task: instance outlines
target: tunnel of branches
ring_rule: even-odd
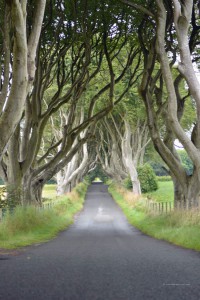
[[[52,177],[57,183],[57,191],[59,195],[67,192],[87,176],[92,180],[98,176],[102,181],[109,178],[121,183],[129,176],[132,186],[132,192],[137,195],[142,194],[137,169],[148,162],[160,174],[164,171],[173,178],[175,202],[192,207],[199,206],[200,188],[200,98],[198,75],[200,53],[199,52],[199,1],[168,1],[146,0],[142,1],[90,0],[77,1],[38,0],[36,1],[13,1],[0,1],[0,51],[1,55],[0,106],[0,176],[5,184],[9,203],[26,205],[30,204],[41,205],[43,188]],[[183,152],[180,156],[180,146]]]

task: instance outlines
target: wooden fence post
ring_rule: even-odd
[[[174,205],[173,207],[173,202],[169,201],[170,202],[155,202],[146,200],[146,206],[149,211],[153,211],[161,213],[167,213],[173,211]],[[178,205],[180,209],[180,204],[178,201]]]

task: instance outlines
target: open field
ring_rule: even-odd
[[[54,198],[55,200],[56,196],[56,184],[49,184],[45,185],[43,190],[42,197],[46,199],[52,199]]]
[[[147,194],[154,200],[160,202],[170,202],[174,200],[173,197],[173,182],[171,181],[168,181],[164,182],[158,182],[158,186],[159,186],[158,190],[155,191]]]

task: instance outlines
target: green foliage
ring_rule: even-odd
[[[156,175],[160,177],[167,177],[168,173],[169,174],[167,170],[166,169],[163,164],[157,161],[151,161],[150,164],[152,167]]]
[[[123,184],[123,185],[126,189],[131,190],[132,188],[132,184],[130,176],[128,176],[128,177],[124,179]]]
[[[137,168],[138,173],[138,177],[140,181],[141,187],[142,192],[145,193],[156,190],[158,189],[158,185],[156,176],[152,168],[149,164],[144,164],[144,165]]]
[[[145,162],[150,164],[154,171],[157,176],[165,176],[169,175],[168,167],[166,165],[158,153],[156,152],[152,142],[150,142],[147,147],[145,151]]]
[[[86,193],[87,189],[87,185],[83,183],[79,183],[75,188],[75,190],[74,188],[75,192],[77,192],[79,196],[84,196]]]
[[[160,182],[172,181],[172,177],[170,176],[156,176],[157,180]]]
[[[84,178],[83,182],[87,185],[90,185],[91,183],[91,179],[89,175],[86,175]]]
[[[182,164],[188,175],[191,175],[193,172],[193,164],[187,153],[184,149],[180,150],[177,151],[180,157]]]
[[[101,165],[96,165],[98,166],[94,169],[96,170],[94,170],[87,175],[89,177],[87,177],[90,182],[92,182],[95,178],[99,178],[103,183],[104,181],[104,183],[108,181],[108,178],[106,174],[105,174],[100,166]]]
[[[145,108],[138,92],[137,87],[132,87],[129,91],[123,98],[117,105],[118,106],[114,107],[113,114],[116,115],[118,114],[116,113],[120,113],[120,115],[126,116],[126,120],[128,121],[130,125],[133,130],[139,126],[139,120],[141,124],[145,124],[144,123],[146,119],[146,115]],[[123,80],[121,84],[122,86],[122,83],[125,84],[125,80]]]
[[[16,188],[14,189],[10,186],[8,187],[4,186],[0,186],[0,208],[9,208],[11,209],[15,207],[20,204],[19,201],[21,193],[21,187]],[[8,189],[11,188],[10,190]]]
[[[56,184],[56,180],[54,179],[50,179],[47,183],[48,185],[51,184]]]
[[[192,129],[191,128],[196,121],[196,110],[195,105],[193,101],[189,96],[188,98],[185,102],[184,107],[184,113],[181,119],[181,124],[184,129],[188,131]],[[184,95],[184,92],[187,93],[187,89],[186,91],[185,86],[182,86],[181,95]]]

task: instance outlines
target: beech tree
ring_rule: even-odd
[[[130,176],[132,183],[133,189],[133,193],[137,195],[141,194],[140,183],[138,177],[137,170],[137,166],[143,163],[145,151],[146,147],[150,141],[148,134],[147,122],[138,114],[135,120],[130,118],[131,114],[133,118],[133,115],[128,110],[124,115],[121,107],[119,114],[114,113],[110,114],[110,118],[105,118],[104,122],[100,122],[104,124],[103,129],[99,128],[101,139],[101,143],[97,145],[97,151],[100,162],[104,171],[109,176],[120,182],[126,178],[126,177]],[[134,109],[132,106],[132,113]]]
[[[55,177],[57,182],[57,193],[58,195],[62,195],[66,193],[71,191],[71,190],[76,184],[78,180],[78,175],[80,176],[81,172],[83,172],[86,167],[88,163],[88,141],[86,141],[78,150],[73,156],[71,160],[57,173]],[[52,120],[52,124],[53,134],[55,135],[57,143],[62,137],[62,133],[61,128],[63,128],[63,126],[56,128],[53,119]],[[84,109],[82,106],[80,114],[80,120],[77,121],[81,124],[83,122],[84,118]],[[61,116],[61,120],[65,120],[65,126],[67,123],[67,117],[64,113],[62,109],[60,112]],[[82,139],[86,136],[87,132],[87,130],[85,130],[80,133],[80,138]],[[79,142],[77,138],[74,142],[75,145]],[[58,145],[58,152],[60,147]]]
[[[1,77],[0,82],[0,159],[6,150],[9,139],[10,139],[22,116],[26,99],[31,91],[35,75],[36,68],[35,61],[43,21],[46,2],[45,0],[36,0],[32,6],[28,6],[28,1],[12,0],[14,1],[0,1],[0,53],[1,57],[0,70]],[[31,21],[27,20],[27,15],[34,12],[34,16]],[[28,24],[29,26],[29,30],[27,30]]]
[[[131,1],[121,1],[127,4],[134,9],[138,9],[143,17],[141,24],[138,28],[138,35],[144,57],[144,70],[143,79],[140,88],[140,92],[145,104],[148,118],[148,122],[152,140],[156,149],[169,168],[174,182],[174,188],[175,206],[192,207],[199,205],[200,188],[199,179],[200,178],[199,165],[200,160],[199,153],[199,130],[200,126],[199,111],[199,83],[196,76],[194,63],[199,59],[198,51],[199,27],[197,19],[199,12],[198,1],[142,1],[139,6]],[[180,122],[182,118],[186,101],[193,101],[196,112],[196,119],[190,137]],[[182,165],[175,147],[175,139],[178,139],[183,146],[194,165],[193,174],[188,175]],[[181,85],[184,80],[189,90],[182,94]],[[175,73],[174,67],[178,62],[178,67]],[[161,121],[164,126],[164,131],[160,126]]]
[[[114,179],[118,182],[122,182],[127,176],[127,173],[122,162],[121,144],[120,144],[116,130],[113,130],[112,126],[109,125],[107,121],[104,120],[104,122],[101,122],[102,124],[98,126],[98,141],[96,147],[96,153],[102,169],[107,176]]]
[[[86,176],[96,168],[97,164],[97,159],[95,151],[95,146],[91,140],[86,142],[78,152],[73,156],[72,160],[63,167],[63,169],[58,172],[55,177],[57,182],[57,195],[62,195],[67,193],[71,191],[71,189],[75,187],[79,182],[83,181],[84,177]]]
[[[198,19],[199,11],[198,1],[156,0],[133,1],[129,0],[109,1],[49,1],[44,15],[46,1],[34,1],[0,1],[1,8],[0,13],[0,48],[1,54],[0,107],[1,111],[0,122],[1,135],[0,140],[0,174],[7,185],[9,198],[15,197],[20,203],[41,203],[41,192],[45,182],[66,166],[75,155],[86,153],[84,144],[92,137],[99,120],[109,114],[115,105],[123,99],[133,84],[135,63],[142,52],[143,69],[142,80],[138,80],[140,94],[145,105],[149,129],[155,148],[169,168],[174,182],[175,192],[175,205],[192,207],[198,205],[200,193],[200,159],[199,155],[200,141],[200,90],[195,69],[198,65],[199,57],[198,41],[200,28]],[[117,122],[113,127],[119,135],[126,136],[127,146],[119,140],[113,144],[105,144],[105,134],[99,131],[102,142],[100,157],[104,151],[121,155],[123,148],[128,161],[135,159],[129,157],[131,151],[129,146],[130,136],[129,123],[126,116],[120,116],[123,126],[119,128]],[[66,122],[61,125],[61,133],[59,141],[50,133],[41,153],[40,149],[52,117],[60,124],[58,113],[61,107],[65,109]],[[193,173],[188,175],[182,165],[174,143],[177,139],[183,146],[193,164]],[[189,101],[196,112],[190,135],[182,121],[186,113],[185,106]],[[84,106],[84,118],[80,121],[80,106]],[[109,121],[107,125],[107,138],[114,140],[108,128]],[[80,157],[77,157],[74,170],[78,168]],[[122,170],[130,165],[125,160]],[[120,170],[120,177],[124,176]],[[123,79],[122,89],[120,83]]]
[[[58,186],[57,190],[59,194],[67,192],[74,184],[74,180],[77,181],[77,176],[80,172],[80,177],[82,177],[85,172],[91,170],[90,166],[94,164],[89,157],[94,159],[94,161],[96,160],[93,153],[88,154],[88,142],[86,146],[86,143],[81,150],[81,152],[78,152],[68,164],[56,175]],[[91,97],[99,97],[100,95],[100,100],[98,105],[98,109],[102,109],[104,105],[105,99],[105,93],[101,96],[101,94],[97,95],[95,91],[99,89],[99,86],[103,91],[107,85],[108,76],[109,74],[105,62],[102,62],[102,68],[100,73],[95,77],[95,81],[92,81],[87,90],[84,94],[85,104],[85,111],[87,111],[89,102]],[[137,78],[136,73],[139,64],[137,64],[135,68],[129,68],[128,74],[129,72],[128,78],[126,78],[126,85],[124,82],[122,85],[119,83],[120,87],[116,84],[115,89],[115,100],[114,104],[120,101],[124,96]],[[118,79],[117,80],[116,83],[118,83],[121,77],[120,83],[127,76],[124,72],[124,68],[127,64],[126,60],[123,56],[123,63],[120,67],[116,63],[114,59],[113,63],[113,69],[115,69],[115,73]],[[140,56],[139,56],[137,51],[133,51],[133,57],[137,62]],[[121,55],[118,48],[118,54],[117,59],[119,60]],[[119,169],[117,172],[117,166],[119,167],[120,165],[115,166],[116,174],[119,174]],[[106,171],[108,175],[109,172],[109,168],[107,164]],[[97,132],[99,127],[97,127],[95,135],[99,136]],[[113,160],[113,165],[118,163],[114,160]],[[125,53],[127,54],[131,50],[132,52],[131,48]],[[115,147],[115,143],[112,143],[112,147]],[[95,152],[95,147],[92,151]],[[58,134],[60,131],[58,128]],[[81,162],[80,159],[80,154],[81,156]],[[82,110],[82,114],[84,113]]]
[[[135,45],[131,45],[126,53],[127,55],[121,68],[117,67],[118,56],[129,39],[129,35],[122,36],[127,29],[127,22],[120,22],[124,17],[124,12],[118,11],[118,22],[113,28],[112,23],[102,23],[105,19],[105,14],[110,14],[107,7],[102,8],[104,13],[98,12],[96,19],[92,13],[96,15],[96,10],[92,10],[82,3],[78,3],[80,10],[73,7],[74,3],[66,3],[66,7],[59,2],[55,1],[55,5],[51,13],[45,16],[45,26],[42,33],[36,59],[37,66],[33,88],[26,98],[26,103],[23,115],[14,132],[2,160],[0,170],[7,187],[9,199],[15,198],[18,203],[29,204],[40,204],[42,189],[45,183],[64,167],[82,147],[85,142],[93,135],[93,131],[98,120],[110,112],[115,104],[119,102],[128,89],[128,83],[123,92],[115,97],[114,93],[115,87],[125,75],[138,51]],[[62,105],[66,111],[67,121],[62,127],[62,135],[59,142],[52,136],[44,151],[42,156],[40,150],[46,129],[49,125],[50,119],[55,117]],[[105,74],[106,69],[106,82],[95,89],[86,97],[89,86],[94,85],[98,73]],[[86,106],[83,120],[77,124],[81,106]],[[98,99],[105,99],[98,108]],[[110,18],[114,18],[115,14],[111,10]]]

